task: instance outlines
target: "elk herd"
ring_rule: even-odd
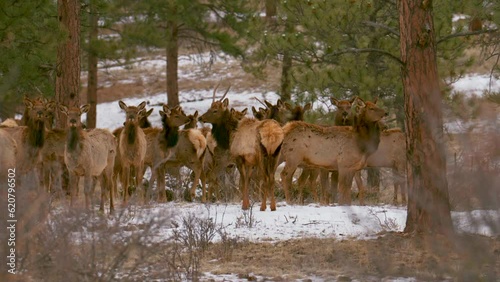
[[[276,210],[275,188],[277,168],[281,164],[281,183],[286,201],[304,203],[304,183],[314,184],[320,178],[320,189],[311,191],[315,200],[327,205],[339,188],[338,204],[351,205],[351,187],[354,178],[358,187],[360,204],[364,204],[365,189],[359,173],[364,167],[384,167],[392,169],[394,177],[394,202],[397,202],[398,187],[405,202],[405,179],[406,159],[405,136],[399,129],[387,129],[382,120],[387,115],[386,111],[376,105],[376,101],[365,101],[357,97],[347,100],[330,99],[336,107],[333,126],[321,126],[304,121],[304,112],[311,109],[311,104],[294,107],[279,100],[276,105],[263,101],[264,108],[252,108],[253,117],[247,117],[247,109],[240,111],[230,107],[227,95],[229,88],[220,99],[215,100],[217,87],[213,91],[213,101],[206,113],[186,115],[180,106],[171,109],[165,104],[160,112],[162,127],[152,127],[148,119],[154,109],[146,110],[146,101],[136,105],[128,105],[121,101],[117,102],[125,117],[123,126],[111,132],[106,129],[85,129],[80,117],[89,111],[89,105],[67,107],[42,98],[24,99],[25,111],[21,121],[5,120],[0,127],[0,169],[15,168],[19,190],[34,187],[42,192],[61,193],[65,188],[71,206],[78,194],[81,180],[87,209],[91,208],[96,184],[101,188],[100,210],[104,211],[105,202],[109,201],[110,212],[114,211],[114,200],[120,196],[125,206],[133,193],[146,203],[152,200],[166,201],[166,172],[179,175],[179,169],[184,166],[192,170],[192,183],[188,190],[189,198],[195,199],[197,189],[201,184],[201,202],[218,199],[226,175],[237,169],[239,182],[233,190],[242,197],[242,209],[249,209],[251,195],[259,194],[261,202],[260,210],[265,211],[269,202],[271,211]],[[63,113],[67,119],[66,129],[53,128],[55,110]],[[292,191],[292,181],[297,168],[302,168],[297,198]],[[150,178],[143,184],[146,167],[151,170]],[[198,128],[199,123],[212,125]]]

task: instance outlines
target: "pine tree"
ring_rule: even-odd
[[[44,0],[27,0],[25,1],[0,1],[0,9],[3,13],[0,17],[0,59],[1,63],[0,68],[0,118],[13,117],[16,111],[16,106],[21,104],[24,95],[33,96],[43,95],[52,97],[54,90],[55,58],[57,42],[61,35],[58,31],[57,14],[54,1]]]
[[[175,106],[179,104],[177,66],[179,47],[210,51],[211,55],[215,55],[215,50],[237,57],[243,57],[244,53],[238,44],[239,35],[243,30],[249,16],[244,1],[220,1],[216,0],[204,1],[176,0],[162,1],[164,0],[144,1],[115,0],[114,5],[115,20],[119,19],[125,22],[120,33],[122,42],[132,50],[138,47],[159,48],[166,50],[167,62],[167,86],[167,97],[169,106]]]

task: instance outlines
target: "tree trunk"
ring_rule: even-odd
[[[167,45],[166,49],[167,65],[166,77],[167,89],[167,97],[168,101],[167,103],[169,107],[174,107],[179,105],[178,80],[178,50],[179,46],[178,37],[178,26],[176,20],[170,20],[167,27],[168,31]],[[176,14],[175,5],[171,12],[174,16]],[[175,16],[171,17],[175,19]]]
[[[97,98],[98,74],[98,58],[95,44],[98,38],[98,17],[94,1],[90,1],[90,9],[89,22],[90,28],[89,33],[88,64],[88,72],[87,101],[90,105],[89,113],[88,111],[87,116],[87,128],[96,128],[97,112],[96,113]]]
[[[289,50],[285,49],[283,51],[282,71],[280,83],[280,94],[279,92],[280,98],[284,101],[291,101],[291,71],[293,62],[292,61],[292,57]],[[290,34],[293,32],[293,27],[292,23],[288,20],[286,20],[285,25],[285,33]]]
[[[265,5],[266,19],[268,26],[274,26],[276,22],[277,8],[277,0],[265,0]]]
[[[55,95],[57,104],[69,106],[79,105],[80,75],[80,0],[58,0],[58,18],[60,25],[67,33],[67,38],[58,46],[57,55],[56,84]],[[56,111],[56,126],[63,129],[66,125],[66,116],[58,111]]]
[[[442,101],[437,70],[436,45],[432,14],[432,1],[412,0],[403,0],[398,1],[400,28],[401,57],[404,64],[402,68],[402,77],[404,93],[406,119],[405,123],[407,131],[406,137],[408,160],[407,174],[408,192],[408,211],[405,232],[430,233],[436,233],[447,234],[453,231],[450,211],[446,172],[446,161],[443,136]]]

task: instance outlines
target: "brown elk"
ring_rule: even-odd
[[[104,211],[105,192],[109,190],[110,212],[114,211],[113,196],[113,179],[112,177],[117,145],[115,138],[108,130],[100,129],[84,130],[82,126],[81,119],[82,114],[88,112],[90,106],[89,104],[79,107],[68,107],[61,105],[59,110],[67,116],[68,123],[67,136],[65,147],[64,160],[69,172],[70,204],[73,205],[73,191],[77,188],[79,177],[84,177],[85,207],[89,209],[92,199],[95,186],[95,180],[100,179],[101,194],[100,211]]]
[[[129,183],[133,171],[134,175],[132,183],[135,189],[138,189],[142,183],[144,162],[147,146],[146,137],[143,131],[139,126],[139,120],[145,113],[144,109],[146,105],[145,101],[136,106],[127,106],[123,101],[119,101],[119,105],[122,110],[125,111],[126,117],[124,128],[120,134],[118,144],[118,148],[120,155],[123,168],[123,174],[122,179],[124,194],[123,201],[126,205],[128,195]]]
[[[218,146],[217,141],[212,133],[212,129],[205,127],[201,129],[207,141],[207,148],[204,159],[204,172],[207,178],[208,186],[208,191],[204,197],[205,189],[206,188],[202,187],[202,199],[203,203],[207,199],[220,199],[221,197],[220,192],[224,190],[226,198],[232,194],[231,189],[220,189],[223,188],[227,188],[226,177],[231,177],[235,169],[235,164],[231,157],[228,149]],[[248,113],[246,107],[244,110],[240,111],[233,109],[230,110],[230,121],[237,123]]]
[[[118,191],[117,187],[119,180],[124,188],[123,177],[123,170],[120,152],[117,149],[114,166],[113,173],[114,180],[113,191],[114,195],[118,195]],[[149,110],[144,112],[144,114],[140,116],[139,121],[139,127],[144,129],[146,128],[150,128],[151,124],[148,118],[152,113],[154,109]],[[122,131],[123,131],[124,127],[119,127],[112,132],[118,142]],[[122,188],[125,192],[126,189]],[[125,121],[124,124],[125,126]]]
[[[406,184],[405,180],[406,172],[406,164],[407,160],[406,155],[406,138],[404,133],[398,128],[390,129],[382,131],[379,146],[376,152],[369,157],[367,161],[367,167],[383,167],[392,169],[394,185],[393,203],[397,205],[398,187],[400,191],[402,203],[406,204]]]
[[[376,152],[367,159],[367,167],[386,167],[392,169],[394,185],[394,195],[393,202],[397,205],[398,187],[401,194],[402,202],[406,203],[406,187],[404,179],[405,175],[406,152],[405,137],[401,130],[396,128],[394,129],[383,130],[381,134],[380,144]],[[354,111],[350,110],[355,98],[348,100],[337,100],[332,98],[332,103],[337,106],[338,110],[335,114],[335,125],[351,125],[354,121]],[[328,171],[322,170],[321,173],[322,200],[324,203],[328,203],[326,193],[328,185]],[[361,195],[365,190],[360,172],[355,173],[355,180]],[[338,171],[332,171],[332,187],[335,192],[338,179]],[[379,128],[384,129],[385,125],[379,121]]]
[[[20,177],[27,175],[32,176],[30,181],[33,181],[32,186],[39,186],[39,176],[36,168],[40,161],[40,152],[45,144],[46,134],[44,114],[47,106],[51,107],[54,103],[46,104],[41,98],[32,100],[26,97],[24,98],[26,118],[25,117],[26,126],[21,126],[9,128],[3,128],[15,140],[17,145],[16,164],[16,172]]]
[[[0,128],[0,146],[1,150],[0,159],[0,179],[2,188],[4,184],[7,185],[7,181],[8,175],[10,170],[15,173],[16,166],[16,162],[17,146],[16,141],[10,136],[8,132]],[[1,190],[6,191],[6,188]]]
[[[149,182],[151,187],[156,179],[159,193],[159,200],[163,201],[165,197],[165,168],[164,164],[171,156],[174,148],[177,144],[179,140],[179,127],[187,123],[189,119],[179,106],[169,110],[168,105],[164,105],[160,114],[162,118],[162,128],[148,128],[143,130],[146,136],[147,149],[144,161],[145,165],[151,167],[151,177]],[[151,189],[148,189],[148,198]]]
[[[197,110],[195,113],[187,116],[189,120],[184,126],[184,130],[179,130],[179,140],[173,151],[171,158],[165,163],[165,168],[171,168],[171,171],[175,170],[176,177],[180,181],[180,167],[185,166],[193,171],[194,175],[192,186],[190,191],[191,199],[194,199],[196,188],[201,178],[202,184],[202,201],[205,201],[206,193],[205,189],[206,183],[206,179],[204,171],[204,158],[207,145],[206,138],[202,131],[197,129],[198,118],[199,114]]]
[[[350,188],[355,172],[365,167],[368,157],[376,151],[380,141],[380,129],[377,123],[387,114],[384,110],[376,106],[376,104],[369,101],[365,102],[358,98],[357,103],[359,110],[352,127],[324,127],[299,121],[287,123],[283,128],[285,135],[282,150],[283,159],[286,164],[281,173],[282,182],[286,199],[290,201],[289,189],[293,174],[298,166],[302,164],[308,166],[339,171],[339,189],[341,193],[339,204],[351,204]]]
[[[258,172],[264,179],[264,186],[261,190],[261,212],[266,209],[268,194],[271,199],[270,210],[276,210],[276,206],[274,194],[274,175],[281,150],[281,146],[283,139],[283,132],[279,123],[274,120],[267,120],[261,121],[251,118],[243,118],[239,121],[235,118],[231,116],[231,112],[228,106],[229,102],[227,98],[221,101],[214,101],[208,111],[200,117],[200,121],[207,122],[212,124],[212,134],[217,142],[217,148],[228,150],[237,167],[240,174],[240,188],[243,198],[242,209],[247,210],[250,206],[248,186],[250,178],[254,169],[257,168]]]

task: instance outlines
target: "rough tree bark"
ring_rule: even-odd
[[[436,45],[432,12],[432,1],[426,0],[398,0],[400,31],[400,48],[403,65],[402,70],[402,77],[404,93],[407,136],[408,160],[407,174],[408,192],[408,213],[404,232],[411,233],[434,233],[447,234],[453,231],[449,204],[448,185],[446,177],[446,162],[443,137],[442,100],[437,69]]]
[[[80,0],[58,0],[58,20],[62,29],[66,31],[68,37],[58,46],[57,55],[56,84],[55,94],[57,104],[69,106],[79,105],[80,77]],[[63,129],[66,125],[66,116],[56,110],[56,126]]]
[[[97,100],[98,72],[98,57],[95,48],[94,44],[98,38],[98,17],[94,1],[90,1],[90,8],[89,23],[90,27],[89,34],[89,38],[88,45],[89,43],[88,54],[88,71],[87,94],[87,103],[91,105],[89,111],[87,114],[87,128],[96,128],[97,114],[96,110]]]

